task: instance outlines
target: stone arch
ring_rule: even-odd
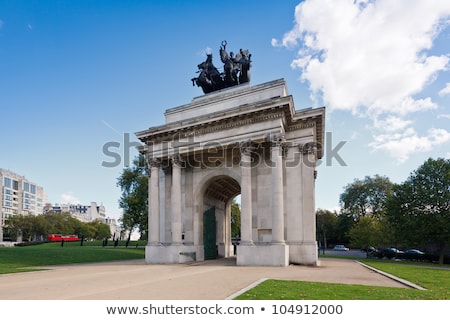
[[[240,194],[240,176],[237,171],[231,168],[226,168],[222,169],[213,169],[206,173],[197,183],[197,187],[194,191],[194,219],[195,223],[194,230],[194,242],[200,246],[197,252],[199,258],[202,256],[204,243],[203,234],[204,230],[203,219],[203,213],[213,206],[216,208],[216,221],[217,225],[216,238],[218,254],[219,257],[228,257],[234,255],[234,251],[231,241],[231,204],[233,199]]]
[[[315,224],[315,195],[316,161],[323,157],[325,121],[325,108],[295,110],[292,96],[288,92],[285,81],[281,79],[253,86],[243,85],[194,98],[191,103],[166,110],[166,124],[135,133],[143,145],[138,149],[146,156],[149,166],[149,241],[146,247],[146,263],[180,263],[203,260],[202,215],[206,206],[220,203],[225,213],[233,194],[237,193],[238,185],[241,193],[241,239],[236,258],[237,265],[259,265],[286,266],[290,263],[317,265],[318,259]],[[260,156],[263,151],[262,161],[253,162],[254,156]],[[224,239],[224,256],[226,256],[226,244]]]

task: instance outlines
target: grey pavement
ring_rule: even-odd
[[[368,268],[352,260],[323,258],[319,267],[313,267],[294,265],[282,267],[236,266],[236,259],[227,258],[189,264],[171,265],[148,265],[142,260],[88,264],[76,264],[50,267],[46,270],[21,273],[0,275],[0,300],[7,300],[118,300],[220,300],[229,298],[264,279],[301,280],[305,281],[352,284],[406,288],[408,286]]]

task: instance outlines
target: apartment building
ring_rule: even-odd
[[[37,215],[43,213],[43,209],[44,205],[47,201],[47,196],[43,188],[35,183],[30,181],[23,176],[8,170],[0,168],[0,192],[1,196],[0,211],[0,241],[3,241],[3,227],[7,219],[12,216],[19,214],[30,214]]]
[[[53,212],[58,213],[67,212],[71,214],[75,218],[83,222],[90,222],[95,220],[99,220],[104,221],[106,218],[106,213],[105,215],[106,210],[103,204],[97,205],[96,201],[91,203],[90,205],[74,204],[46,204],[43,211],[46,212]]]

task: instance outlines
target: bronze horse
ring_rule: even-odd
[[[250,80],[251,54],[246,50],[241,49],[235,57],[232,51],[229,56],[226,50],[227,41],[222,41],[220,49],[220,54],[221,60],[224,64],[223,73],[220,73],[214,66],[212,62],[212,54],[207,54],[207,60],[198,65],[198,68],[200,73],[197,78],[191,78],[192,84],[201,87],[205,94],[225,88],[244,83],[249,82]]]
[[[202,88],[204,93],[209,93],[223,88],[223,81],[220,73],[214,66],[212,62],[212,54],[207,54],[207,60],[197,65],[200,73],[197,78],[192,78],[193,85],[197,84],[196,85]]]

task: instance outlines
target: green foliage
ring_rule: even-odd
[[[348,236],[348,233],[351,228],[355,222],[351,216],[348,216],[344,214],[340,214],[337,216],[336,233],[336,243],[348,243],[350,240]]]
[[[380,220],[378,218],[371,216],[365,216],[360,218],[358,222],[353,225],[349,232],[350,245],[355,247],[366,248],[370,246],[378,245],[382,240],[383,237]]]
[[[316,213],[316,223],[317,239],[321,242],[322,246],[327,247],[329,243],[337,243],[337,230],[338,216],[336,212],[332,212],[328,210],[318,209]]]
[[[234,239],[235,238],[240,236],[241,216],[241,213],[239,205],[234,199],[231,205],[231,235]]]
[[[100,221],[96,220],[97,221],[88,222],[87,225],[88,238],[91,239],[95,239],[97,240],[111,237],[111,234],[109,226],[105,224]]]
[[[388,220],[397,237],[402,239],[409,244],[420,244],[435,243],[439,245],[440,251],[440,263],[443,263],[445,248],[450,244],[450,159],[444,159],[440,158],[436,160],[430,158],[421,165],[416,171],[412,172],[407,180],[402,184],[395,186],[393,194],[388,198],[387,205],[388,210],[387,215]]]
[[[360,218],[368,215],[372,215],[377,217],[381,217],[385,210],[385,200],[387,196],[391,194],[393,185],[388,178],[377,175],[373,177],[366,176],[363,180],[356,179],[345,187],[343,192],[340,197],[340,201],[342,209],[342,213],[351,217],[356,221]]]
[[[109,226],[99,221],[95,221],[87,223],[82,222],[75,218],[69,213],[65,212],[61,213],[50,212],[40,215],[16,215],[11,217],[6,220],[5,228],[5,234],[8,234],[13,240],[17,240],[18,235],[22,235],[22,240],[30,241],[41,238],[42,240],[46,240],[48,234],[56,233],[59,234],[74,234],[87,239],[100,239],[111,236]]]
[[[117,185],[121,188],[122,193],[119,201],[119,205],[123,210],[123,214],[120,220],[122,225],[122,228],[131,232],[136,228],[138,228],[141,234],[141,238],[147,238],[148,222],[148,176],[145,159],[143,155],[139,155],[134,159],[132,167],[125,168],[117,181]]]

